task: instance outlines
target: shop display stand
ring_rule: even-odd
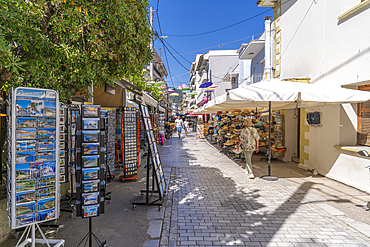
[[[269,142],[268,159],[268,175],[265,175],[261,177],[265,180],[271,181],[275,181],[279,179],[278,178],[274,176],[271,175],[271,127],[272,123],[271,118],[272,113],[271,108],[271,101],[269,101],[269,135]]]
[[[41,229],[38,223],[35,224],[27,226],[18,242],[17,241],[16,247],[23,247],[28,246],[35,247],[37,243],[38,244],[45,244],[49,247],[51,247],[50,243],[51,245],[52,243],[53,247],[57,247],[64,246],[65,240],[50,239],[46,239],[46,238]],[[36,226],[42,237],[42,239],[36,239]],[[24,239],[22,243],[20,242]],[[32,234],[31,235],[31,236],[28,235]]]
[[[77,246],[78,247],[86,240],[86,241],[84,245],[85,247],[88,241],[89,243],[88,247],[92,247],[93,239],[94,239],[96,243],[97,243],[99,247],[105,247],[106,245],[106,240],[102,241],[100,241],[98,237],[93,233],[92,228],[92,219],[90,216],[89,221],[89,231],[80,242]]]

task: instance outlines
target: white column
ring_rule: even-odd
[[[265,79],[271,79],[272,77],[272,68],[271,51],[272,47],[271,42],[271,17],[266,17],[264,18],[265,22],[265,32],[266,36],[265,41],[265,69],[264,71]]]

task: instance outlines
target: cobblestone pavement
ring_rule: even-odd
[[[350,219],[345,217],[341,212],[337,213],[335,208],[329,209],[322,204],[322,198],[310,192],[310,188],[314,188],[314,183],[309,180],[301,180],[298,187],[287,185],[288,180],[267,181],[260,178],[248,179],[240,166],[229,158],[221,154],[205,140],[197,139],[192,132],[188,138],[177,139],[176,135],[160,148],[161,158],[169,185],[162,232],[160,246],[262,246],[370,246],[370,239],[363,233],[350,225]]]

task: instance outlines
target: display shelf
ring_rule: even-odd
[[[115,163],[116,155],[115,145],[116,137],[116,109],[114,108],[110,108],[102,107],[101,110],[101,114],[104,118],[106,122],[106,141],[105,139],[106,145],[106,149],[107,151],[106,158],[107,174],[108,178],[112,178],[116,176],[115,166],[116,162]]]

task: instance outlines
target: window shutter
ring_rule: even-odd
[[[370,146],[370,101],[366,101],[368,102],[360,103],[358,105],[358,143],[359,145],[363,145]],[[370,91],[370,83],[369,85],[365,85],[361,86],[358,87],[359,90],[368,91]]]

